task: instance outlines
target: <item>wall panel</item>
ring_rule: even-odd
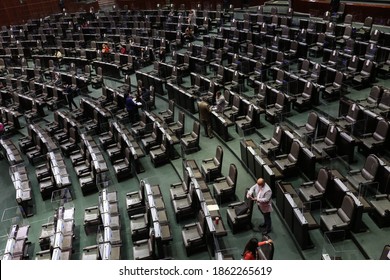
[[[21,24],[25,23],[29,19],[34,19],[47,16],[48,15],[60,12],[59,0],[22,0],[22,4],[19,0],[0,0],[0,26],[4,25],[17,24]],[[69,12],[73,12],[85,9],[89,9],[90,6],[93,6],[98,11],[98,5],[97,1],[89,4],[77,3],[77,0],[65,0],[65,7]]]

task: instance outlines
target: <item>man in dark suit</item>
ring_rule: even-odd
[[[64,93],[66,98],[68,102],[68,105],[71,112],[72,110],[72,105],[74,105],[76,109],[78,108],[74,100],[74,96],[77,91],[77,87],[75,90],[72,86],[73,85],[68,85],[65,89]]]
[[[211,124],[211,115],[210,106],[207,102],[206,99],[200,99],[202,100],[198,103],[199,113],[199,118],[204,127],[206,136],[210,138],[213,138],[213,136]]]

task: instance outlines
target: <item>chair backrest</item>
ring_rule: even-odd
[[[338,131],[335,125],[331,124],[328,128],[327,131],[324,141],[327,145],[335,145],[336,143],[338,132]]]
[[[182,126],[184,129],[185,120],[185,116],[184,112],[180,111],[179,114],[178,120],[178,124]]]
[[[382,109],[386,110],[390,109],[390,90],[385,90],[378,105],[379,108]]]
[[[187,65],[189,65],[190,57],[187,53],[184,55],[184,62],[183,63]]]
[[[279,91],[277,94],[275,105],[276,108],[278,109],[282,109],[284,107],[285,103],[285,95],[281,92]]]
[[[252,104],[250,104],[248,109],[247,116],[246,114],[247,120],[248,118],[251,122],[251,124],[253,120],[254,122],[254,105]]]
[[[276,145],[280,145],[282,138],[283,130],[280,125],[276,126],[274,131],[273,136],[271,140],[271,143],[276,146]]]
[[[288,160],[293,163],[298,161],[298,159],[300,151],[300,146],[299,142],[295,141],[294,141],[291,146],[290,153],[288,155]]]
[[[129,164],[130,164],[132,156],[132,155],[131,151],[129,147],[126,147],[125,150],[125,159],[128,165]]]
[[[377,29],[376,29],[372,31],[370,37],[369,43],[375,43],[375,45],[378,41],[381,34],[381,32]]]
[[[378,159],[375,155],[371,154],[366,158],[366,160],[364,166],[361,171],[362,176],[366,179],[369,180],[374,180],[378,170],[380,164]]]
[[[265,98],[266,97],[267,87],[265,83],[260,83],[258,89],[258,96],[262,98]]]
[[[277,57],[276,61],[279,63],[283,63],[284,61],[284,53],[283,52],[279,52],[277,53]]]
[[[228,177],[226,178],[227,182],[227,184],[231,187],[236,187],[237,178],[238,174],[236,165],[232,163],[233,164],[230,164]]]
[[[382,252],[380,258],[379,256],[379,260],[389,260],[390,258],[390,245],[385,245]]]
[[[370,60],[366,60],[363,65],[361,72],[363,74],[371,74],[373,66],[373,62]]]
[[[318,114],[314,112],[310,112],[308,116],[308,120],[305,126],[307,131],[311,132],[315,131],[316,128],[318,123],[318,118],[319,120]]]
[[[285,74],[285,72],[283,70],[279,69],[277,73],[277,75],[276,80],[283,83],[284,78]]]
[[[308,73],[310,69],[310,61],[307,59],[303,60],[303,61],[301,65],[300,71],[306,73]]]
[[[318,36],[317,43],[317,45],[323,45],[325,41],[325,37],[326,38],[324,33],[320,33]]]
[[[240,107],[241,98],[240,97],[237,93],[235,96],[234,94],[232,107],[238,110]]]
[[[385,120],[383,119],[378,122],[375,132],[373,134],[373,138],[378,141],[385,141],[388,134],[389,128],[389,123]]]
[[[343,84],[344,76],[342,72],[341,71],[337,71],[336,76],[335,74],[335,79],[333,84],[339,86],[341,86]]]
[[[343,38],[346,39],[350,39],[352,34],[352,26],[346,26],[344,31]]]
[[[249,43],[251,44],[248,44],[247,53],[253,55],[254,55],[255,48],[254,47],[253,43]]]
[[[333,34],[335,26],[335,24],[331,22],[328,22],[326,25],[326,33]]]
[[[366,99],[374,103],[378,103],[381,98],[383,92],[381,88],[378,86],[376,85],[372,87],[368,98]]]
[[[373,22],[373,18],[369,16],[368,18],[367,16],[364,22],[364,27],[370,27],[371,29]]]
[[[295,53],[298,49],[299,44],[298,43],[298,42],[294,40],[292,41],[291,42],[290,47],[290,51],[295,51]]]
[[[353,217],[355,210],[355,203],[353,199],[350,195],[346,194],[343,199],[341,206],[342,207],[338,209],[338,214],[343,221],[349,223],[353,218]]]
[[[305,99],[309,99],[311,97],[313,90],[313,82],[312,84],[309,80],[308,82],[306,82],[303,93],[302,92],[302,97],[307,98]]]
[[[103,76],[102,73],[102,67],[98,67],[97,70],[97,76],[102,77]]]
[[[355,55],[353,55],[349,61],[348,64],[348,70],[350,70],[357,71],[359,63],[359,60],[357,56]],[[350,40],[352,40],[351,38]]]
[[[314,185],[318,192],[323,193],[324,193],[328,184],[329,180],[329,173],[327,169],[323,168],[321,168],[318,173],[317,179]]]
[[[168,109],[173,115],[174,111],[174,100],[170,100],[169,103],[169,109]]]
[[[218,145],[216,150],[216,154],[215,158],[217,162],[220,167],[222,166],[223,156],[223,150],[222,146]]]
[[[250,196],[250,198],[246,197],[248,196],[246,195],[249,190],[249,188],[246,188],[245,192],[244,193],[244,198],[243,202],[248,206],[248,211],[249,209],[248,213],[250,217],[251,217],[253,210],[252,212],[253,208],[253,200]]]
[[[257,249],[257,254],[256,259],[259,260],[271,260],[273,259],[274,251],[274,246],[273,242],[272,242],[259,246]],[[262,241],[266,241],[270,239],[270,237],[266,235],[263,235],[262,240]]]
[[[333,50],[331,53],[329,60],[329,62],[337,63],[339,55],[339,52],[337,50]]]
[[[351,121],[356,121],[358,117],[360,109],[359,110],[359,106],[355,103],[352,103],[349,108],[347,116],[346,115],[347,120],[353,122]]]
[[[200,126],[199,122],[195,121],[193,125],[193,131],[197,136],[199,139],[200,131]]]
[[[353,16],[351,14],[347,14],[344,19],[344,24],[348,24],[350,25],[352,24]]]

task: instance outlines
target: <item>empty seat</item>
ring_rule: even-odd
[[[189,190],[185,197],[177,197],[176,199],[172,200],[171,200],[173,208],[175,215],[176,220],[178,223],[181,219],[190,217],[194,215],[194,211],[195,211],[194,207],[195,203],[194,198],[195,187],[193,183],[191,183],[189,187]]]
[[[372,108],[377,107],[381,99],[383,93],[383,89],[380,87],[376,85],[371,88],[369,96],[365,99],[361,100],[358,101],[361,106],[368,108]]]
[[[313,57],[318,57],[322,56],[324,48],[325,39],[325,35],[324,33],[320,33],[318,36],[314,46],[310,47],[309,50],[309,55]]]
[[[217,178],[221,176],[221,171],[223,160],[223,149],[221,146],[217,146],[216,153],[215,157],[211,158],[205,159],[202,161],[201,170],[202,173],[206,181],[206,182],[210,182]]]
[[[234,201],[235,197],[235,193],[237,181],[238,171],[237,173],[237,168],[234,164],[230,164],[228,176],[215,179],[213,186],[214,194],[214,196],[218,203],[220,204],[227,200],[233,199]]]
[[[236,93],[233,97],[232,105],[227,107],[225,107],[223,114],[232,121],[236,121],[235,120],[239,113],[240,108],[241,100],[240,96],[237,94]]]
[[[370,183],[375,181],[380,165],[379,159],[375,156],[375,155],[371,154],[366,158],[366,160],[362,169],[360,170],[354,170],[350,171],[347,177],[348,182],[357,190],[360,190],[359,186],[362,185]]]
[[[144,186],[143,188],[141,183],[141,187],[139,191],[131,192],[126,194],[126,202],[127,210],[129,217],[130,217],[137,214],[145,213],[146,208],[145,205]]]
[[[306,202],[311,202],[317,200],[322,200],[323,197],[327,187],[330,181],[330,172],[325,168],[321,168],[318,173],[317,178],[315,182],[307,182],[301,185],[299,189],[299,195],[305,203]]]
[[[326,209],[322,215],[321,214],[321,219],[320,224],[323,231],[345,230],[347,231],[351,228],[351,224],[355,214],[356,210],[356,205],[353,198],[347,193],[344,197],[340,208]]]
[[[283,155],[277,156],[275,161],[275,165],[278,169],[281,172],[286,176],[290,175],[296,170],[299,156],[301,148],[300,144],[298,141],[294,141],[291,146],[290,153],[287,155]]]
[[[149,238],[147,239],[140,240],[133,243],[133,256],[134,260],[147,260],[156,259],[156,254],[155,250],[156,244],[155,235],[153,230],[150,230]]]
[[[160,144],[162,139],[162,132],[160,127],[158,123],[156,121],[153,125],[153,130],[150,134],[146,134],[142,137],[141,142],[144,149],[146,153],[149,153],[150,148],[152,147]]]
[[[369,16],[365,18],[363,26],[359,29],[358,29],[356,33],[357,33],[357,37],[364,41],[369,39],[373,22],[373,18]]]
[[[387,90],[384,90],[383,94],[377,108],[372,109],[372,111],[378,114],[380,114],[385,118],[390,116],[390,90],[386,89]]]
[[[373,200],[370,200],[370,204],[372,205],[374,211],[370,211],[369,214],[380,228],[390,226],[390,195],[384,194],[379,194],[381,195],[376,195]]]
[[[170,100],[169,103],[168,109],[164,111],[160,111],[158,115],[157,115],[159,119],[160,119],[164,122],[168,124],[172,122],[173,122],[174,118],[174,108],[175,104],[173,100]]]
[[[317,128],[319,118],[317,113],[313,111],[308,114],[308,118],[306,124],[297,128],[298,129],[294,129],[294,133],[300,138],[303,140],[307,140],[307,142],[311,143],[314,139]]]
[[[156,167],[169,162],[170,158],[171,158],[173,146],[173,142],[170,136],[166,134],[163,134],[162,139],[162,143],[159,145],[150,148],[150,157],[154,167]]]
[[[274,130],[273,135],[271,139],[262,140],[260,146],[261,153],[269,157],[271,155],[275,155],[280,148],[281,140],[282,140],[283,130],[281,126],[277,125]]]
[[[318,98],[317,97],[316,99],[317,95],[316,89],[312,82],[307,81],[305,85],[302,93],[296,96],[295,100],[293,100],[293,108],[297,109],[298,111],[302,111],[309,108],[313,105],[317,105],[316,102]]]
[[[146,239],[148,239],[149,235],[149,227],[148,216],[145,212],[145,214],[140,214],[134,215],[130,217],[130,225],[132,241],[136,241]]]
[[[332,124],[330,124],[327,129],[327,131],[325,137],[321,138],[317,138],[311,146],[313,151],[317,153],[319,157],[326,157],[332,155],[334,155],[336,151],[336,143],[338,134],[338,130],[336,126]]]
[[[236,117],[236,130],[239,135],[243,135],[244,136],[253,133],[255,129],[255,124],[256,120],[255,119],[255,108],[253,104],[250,104],[248,110],[247,115],[243,116]]]
[[[182,135],[181,140],[181,147],[183,152],[187,154],[188,153],[194,152],[199,150],[200,148],[199,144],[200,130],[200,126],[199,122],[195,121],[193,125],[193,129],[191,133],[187,133]]]
[[[232,229],[232,233],[234,234],[241,230],[252,228],[252,223],[251,223],[253,208],[253,199],[247,198],[246,194],[248,189],[244,192],[244,201],[230,204],[227,209],[227,219],[229,227]]]
[[[206,224],[204,212],[201,210],[199,210],[197,222],[185,225],[182,230],[182,238],[186,251],[187,256],[189,256],[196,252],[207,249],[206,236]]]
[[[375,131],[372,133],[368,133],[361,135],[360,139],[361,141],[361,147],[365,152],[366,154],[373,153],[379,151],[384,148],[385,144],[388,143],[389,126],[389,122],[383,119],[381,119],[377,124]]]
[[[168,129],[173,133],[177,136],[175,137],[181,138],[181,137],[184,132],[185,124],[185,116],[184,112],[180,111],[179,114],[178,121],[176,122],[172,122],[168,124]]]
[[[93,88],[99,88],[101,87],[103,83],[103,79],[102,68],[100,67],[97,68],[96,76],[95,76],[91,79],[91,83]]]
[[[191,171],[186,168],[184,168],[183,175],[183,181],[179,183],[171,184],[170,189],[170,194],[171,200],[184,197],[187,195],[191,181],[190,173]]]
[[[130,147],[126,147],[125,150],[125,157],[114,162],[113,165],[114,170],[116,177],[118,181],[119,182],[125,179],[130,178],[134,175],[134,171],[132,167],[133,161],[132,159],[134,155],[132,153],[131,149],[135,149],[133,147],[129,148]]]
[[[370,60],[366,60],[363,65],[362,69],[358,74],[354,76],[353,80],[354,81],[352,82],[358,86],[363,87],[367,86],[372,82],[375,80],[374,71],[374,65],[372,61]]]
[[[282,92],[278,91],[276,95],[276,102],[273,104],[268,105],[266,109],[266,120],[270,122],[271,123],[275,123],[279,121],[282,121],[283,117],[283,115],[287,110],[287,104],[288,102],[286,96]]]
[[[328,100],[332,100],[337,99],[346,91],[346,87],[344,84],[344,75],[342,72],[338,71],[335,76],[333,83],[326,85],[322,95],[323,99]]]
[[[351,132],[353,132],[354,128],[358,121],[361,113],[361,111],[360,106],[355,103],[351,103],[353,104],[350,104],[347,115],[343,116],[338,119],[337,124],[343,128]]]

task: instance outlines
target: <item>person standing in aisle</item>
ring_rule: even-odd
[[[253,200],[257,203],[258,207],[264,218],[264,223],[259,226],[260,228],[264,228],[264,231],[261,233],[264,235],[268,234],[271,231],[272,223],[271,219],[272,205],[271,199],[272,195],[272,191],[270,187],[266,184],[263,178],[259,178],[256,183],[256,184],[252,186],[249,190],[247,194],[247,198],[251,198]]]
[[[198,104],[199,114],[199,118],[204,127],[206,136],[210,138],[210,139],[213,138],[211,123],[211,117],[210,106],[205,99],[206,98],[202,98],[200,102]]]

